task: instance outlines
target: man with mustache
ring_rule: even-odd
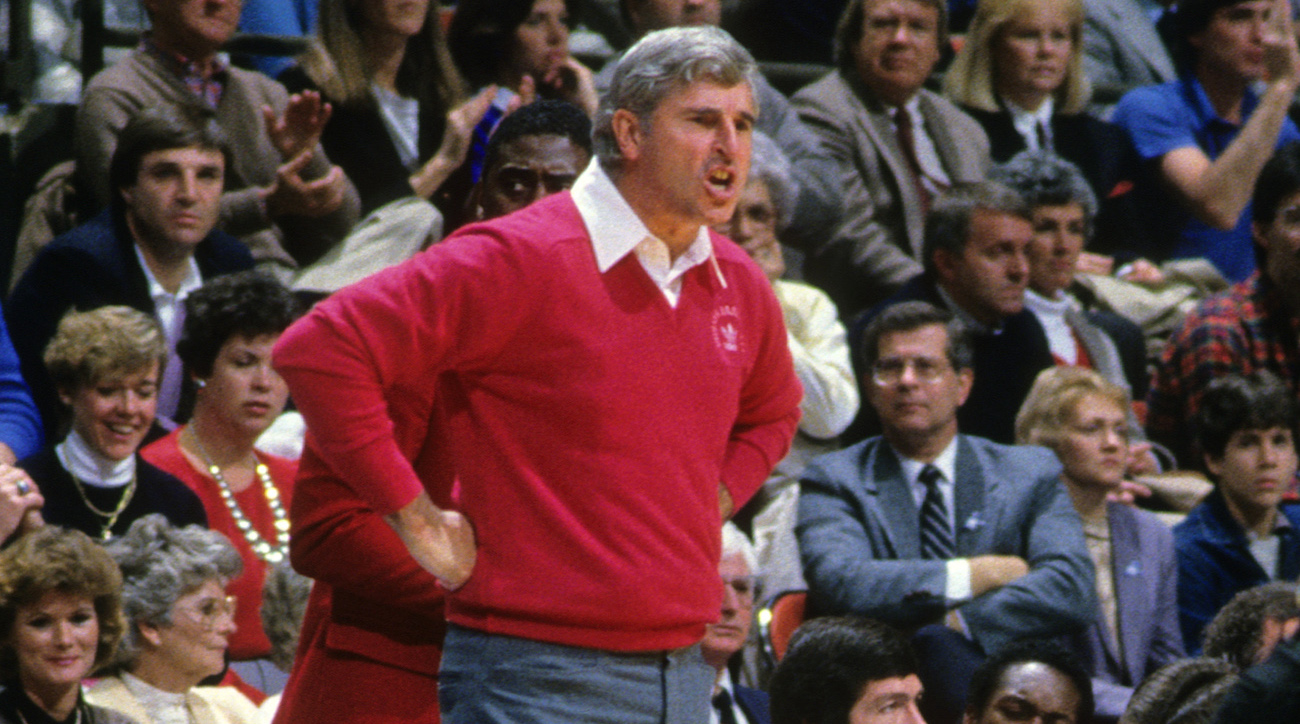
[[[11,335],[50,439],[56,439],[64,408],[46,371],[42,355],[62,316],[70,310],[85,311],[107,305],[127,305],[159,319],[171,350],[159,387],[158,416],[171,419],[178,414],[183,382],[182,364],[173,351],[183,323],[185,297],[207,278],[251,268],[254,262],[245,244],[216,228],[229,151],[226,136],[213,121],[190,109],[163,107],[142,112],[127,124],[112,160],[108,181],[114,190],[112,205],[86,223],[61,236],[40,251],[15,287],[6,309]]]
[[[703,660],[698,643],[719,612],[720,523],[755,492],[790,445],[801,401],[778,304],[762,271],[739,248],[706,228],[730,218],[746,180],[754,119],[752,56],[716,28],[682,28],[648,34],[621,59],[595,122],[596,159],[567,190],[498,219],[473,225],[399,266],[335,293],[284,334],[274,356],[310,429],[299,475],[340,478],[392,524],[412,554],[449,592],[439,694],[443,721],[456,724],[524,721],[697,724],[707,718],[714,672]]]

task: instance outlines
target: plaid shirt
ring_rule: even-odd
[[[1213,379],[1232,373],[1247,374],[1266,369],[1276,374],[1294,391],[1300,392],[1300,318],[1290,313],[1268,279],[1257,272],[1227,291],[1203,301],[1188,316],[1182,328],[1168,343],[1155,373],[1149,393],[1147,426],[1150,439],[1170,447],[1184,467],[1195,467],[1192,448],[1192,423],[1204,390]]]
[[[160,59],[189,89],[198,98],[206,102],[210,108],[216,109],[224,91],[227,66],[220,56],[213,57],[209,62],[202,64],[175,53],[162,49],[153,42],[150,36],[146,35],[140,46],[143,50]]]

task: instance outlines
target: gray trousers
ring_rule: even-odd
[[[482,632],[450,625],[445,640],[439,682],[439,699],[443,724],[705,724],[710,720],[710,694],[717,673],[703,661],[699,645],[666,652],[626,653],[565,646]]]

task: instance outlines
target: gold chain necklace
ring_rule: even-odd
[[[274,564],[286,560],[288,553],[290,525],[279,493],[269,473],[269,468],[258,459],[254,469],[262,485],[264,495],[272,514],[277,540],[274,546],[262,537],[242,510],[220,468],[212,462],[191,423],[189,427],[190,435],[211,476],[218,484],[220,495],[236,525],[255,554],[263,561]]]
[[[105,520],[101,525],[101,538],[106,541],[110,539],[112,535],[111,530],[120,516],[132,499],[137,487],[137,473],[133,472],[130,481],[126,486],[121,499],[113,511],[102,511],[91,502],[84,489],[84,482],[69,470],[68,473],[74,483],[74,487],[79,494],[83,502],[91,512]]]

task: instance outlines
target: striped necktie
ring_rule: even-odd
[[[921,554],[923,559],[947,560],[955,557],[955,545],[944,500],[938,484],[943,475],[934,465],[926,465],[919,474],[918,479],[927,489],[920,511]]]

